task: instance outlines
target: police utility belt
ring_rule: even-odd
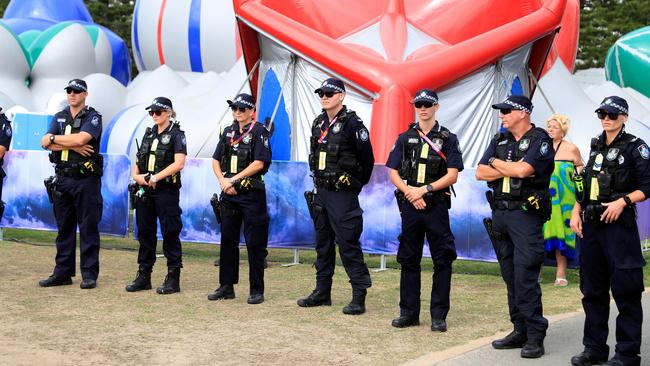
[[[426,204],[428,209],[433,205],[437,203],[445,203],[449,204],[451,198],[449,193],[445,191],[436,191],[434,192],[428,192],[424,194],[422,198]],[[400,206],[406,204],[410,204],[404,193],[396,189],[394,193],[398,204]]]
[[[55,172],[57,176],[74,178],[75,179],[81,179],[90,176],[97,176],[101,177],[103,173],[103,159],[101,155],[98,155],[94,160],[90,160],[83,162],[76,163],[58,164],[55,167]]]
[[[342,173],[321,171],[314,175],[314,183],[317,188],[321,188],[333,191],[337,191],[349,189],[359,189],[363,187],[360,181],[348,173]]]

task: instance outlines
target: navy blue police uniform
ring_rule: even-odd
[[[163,240],[163,252],[167,260],[167,266],[170,273],[180,272],[182,265],[182,246],[179,238],[182,228],[180,201],[181,173],[178,172],[174,174],[156,182],[156,189],[145,185],[143,198],[136,201],[136,219],[139,245],[138,260],[141,270],[146,270],[150,273],[156,261],[157,231],[157,220],[160,220],[160,227]],[[136,163],[141,174],[155,175],[173,163],[175,154],[187,154],[186,138],[178,123],[174,121],[163,131],[158,131],[157,125],[147,129],[143,137]]]
[[[624,127],[611,143],[607,145],[605,132],[592,140],[589,159],[584,170],[584,189],[576,196],[582,208],[583,228],[580,255],[580,287],[583,294],[582,302],[585,312],[585,318],[583,342],[585,349],[594,359],[606,361],[610,350],[607,345],[610,296],[610,289],[619,311],[616,321],[616,339],[615,358],[625,365],[639,365],[643,314],[640,296],[644,290],[643,275],[644,259],[642,253],[636,219],[636,207],[630,200],[617,220],[611,223],[600,221],[600,217],[606,208],[600,204],[618,200],[637,190],[641,190],[646,198],[650,197],[650,150],[644,141],[626,132]],[[628,115],[627,104],[624,99],[614,96],[605,99],[598,110]]]
[[[5,154],[7,150],[8,151],[11,143],[12,135],[12,128],[9,120],[4,113],[0,113],[0,145],[5,148]],[[5,204],[2,200],[2,190],[4,178],[7,176],[3,168],[4,154],[0,159],[0,219],[1,221],[4,212]],[[0,112],[3,110],[0,108]]]
[[[103,202],[101,191],[101,178],[103,171],[103,160],[99,152],[102,130],[102,116],[91,107],[86,106],[76,116],[72,116],[69,106],[54,115],[47,133],[54,135],[65,135],[86,132],[92,136],[88,144],[92,146],[94,152],[87,158],[70,149],[50,152],[50,161],[55,164],[56,182],[56,192],[53,196],[54,211],[58,229],[56,244],[57,249],[56,264],[53,275],[58,278],[65,279],[75,276],[76,233],[78,224],[80,240],[80,267],[83,280],[96,280],[99,273],[99,253],[100,247],[99,224],[102,216]]]
[[[299,306],[314,306],[332,303],[330,295],[335,266],[335,243],[338,243],[341,260],[350,280],[353,292],[353,301],[343,309],[346,314],[357,314],[365,312],[365,301],[366,289],[371,287],[371,278],[362,253],[360,239],[363,228],[362,210],[359,204],[358,196],[363,186],[369,182],[374,164],[374,157],[369,137],[369,132],[355,112],[344,106],[331,121],[325,111],[315,118],[311,129],[309,165],[314,180],[314,198],[312,211],[315,225],[317,258],[316,263],[316,289],[309,297],[298,301]],[[344,84],[339,80],[328,78],[316,92],[345,92]]]
[[[397,195],[402,221],[402,228],[397,256],[397,260],[401,266],[400,295],[400,315],[413,319],[419,319],[420,310],[421,264],[425,234],[429,245],[430,251],[434,266],[430,303],[431,318],[435,320],[445,320],[450,308],[450,293],[453,261],[457,258],[453,234],[450,228],[449,214],[450,202],[450,188],[426,193],[423,198],[427,207],[423,210],[417,210],[399,191]],[[410,187],[421,187],[434,182],[446,175],[448,168],[454,168],[461,172],[464,167],[457,137],[446,128],[436,121],[435,127],[425,135],[438,148],[440,154],[420,135],[422,132],[418,124],[412,124],[409,129],[398,137],[386,163],[387,167],[396,170]]]
[[[526,341],[531,344],[542,345],[549,323],[543,316],[541,293],[538,278],[545,254],[542,226],[550,214],[549,182],[554,166],[554,151],[551,138],[546,131],[534,125],[518,140],[508,131],[498,133],[491,141],[479,164],[489,165],[492,157],[509,162],[522,161],[531,165],[534,170],[532,175],[522,179],[506,177],[487,183],[493,191],[492,215],[495,249],[502,276],[507,288],[510,319],[514,326],[514,332],[504,339],[508,344],[504,347],[492,345],[496,348],[508,348],[521,347]],[[502,104],[492,105],[496,109],[519,109],[530,113],[533,106],[507,105]],[[518,99],[510,97],[507,102]]]
[[[234,184],[237,194],[231,195],[221,192],[220,198],[222,205],[221,237],[219,275],[219,283],[223,286],[230,286],[239,283],[239,253],[240,231],[243,222],[243,230],[248,254],[249,270],[250,295],[264,295],[264,263],[267,253],[269,219],[263,175],[268,171],[271,163],[271,151],[269,143],[269,133],[265,126],[259,122],[251,121],[240,130],[238,122],[236,121],[231,125],[225,128],[220,137],[219,142],[213,155],[213,159],[219,161],[224,177],[231,178],[239,173],[255,161],[262,161],[264,165],[263,169],[251,177],[245,178]]]

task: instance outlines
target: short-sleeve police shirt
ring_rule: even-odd
[[[254,123],[251,133],[252,155],[253,161],[261,161],[267,163],[271,163],[272,158],[268,130],[261,124],[257,122],[251,122]],[[230,142],[231,138],[235,141],[250,128],[250,124],[245,125],[242,132],[239,131],[239,126],[237,121],[230,126],[226,127],[220,137],[219,142],[212,157],[215,160],[220,161],[224,154],[226,147]]]
[[[464,166],[462,158],[462,152],[456,135],[450,132],[447,140],[443,144],[441,150],[446,159],[447,168],[453,168],[458,169],[459,172],[463,170]],[[390,169],[398,170],[402,167],[404,146],[407,142],[408,136],[406,132],[399,135],[389,155],[386,165]],[[434,132],[440,132],[442,127],[438,122],[436,125],[426,136],[432,140]],[[420,139],[420,143],[426,143],[421,137]],[[419,129],[417,123],[414,127],[410,127]]]
[[[80,132],[86,132],[92,136],[97,141],[101,141],[102,127],[102,117],[97,111],[89,111],[88,112],[84,119],[82,120]],[[70,108],[66,107],[65,109],[54,115],[47,132],[54,135],[65,135],[65,125],[67,118],[74,119],[70,112]]]
[[[9,121],[4,114],[0,114],[0,145],[5,147],[8,151],[9,149],[13,132]]]

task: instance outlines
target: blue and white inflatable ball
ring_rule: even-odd
[[[92,17],[82,0],[12,0],[6,8],[2,22],[17,35],[23,48],[30,51],[30,67],[34,67],[41,56],[40,51],[46,48],[48,42],[53,39],[71,23],[78,23],[85,27],[91,38],[95,49],[95,61],[98,67],[93,71],[109,74],[124,85],[129,83],[131,76],[131,66],[128,48],[123,40],[108,28],[94,23]]]

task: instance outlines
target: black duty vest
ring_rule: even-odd
[[[71,149],[60,151],[54,151],[50,153],[50,161],[60,167],[62,168],[71,167],[75,168],[84,163],[90,161],[99,161],[99,141],[93,137],[88,144],[92,146],[94,151],[92,155],[88,157],[84,157]],[[81,110],[74,119],[72,117],[70,113],[59,113],[53,117],[57,119],[55,123],[59,124],[59,120],[65,117],[65,122],[63,122],[63,135],[74,134],[81,132],[82,122],[91,114],[93,114],[92,118],[98,117],[99,113],[95,111],[92,107],[87,106]],[[86,123],[92,123],[90,120]]]
[[[495,200],[499,200],[516,201],[525,200],[529,197],[536,194],[542,197],[548,196],[549,185],[550,181],[550,175],[546,177],[539,177],[535,175],[521,179],[509,177],[504,177],[488,184],[494,191]],[[533,127],[517,142],[510,133],[500,133],[496,135],[496,158],[506,161],[516,162],[522,159],[536,140],[544,138],[547,134],[544,130],[538,127]],[[510,157],[508,153],[509,149],[513,151]]]
[[[598,137],[591,140],[591,148],[590,157],[584,170],[584,183],[585,187],[583,200],[580,202],[583,206],[590,203],[601,203],[610,202],[620,198],[639,188],[639,182],[634,169],[634,164],[632,160],[632,156],[625,156],[622,154],[628,145],[638,139],[635,136],[624,132],[623,134],[616,138],[614,142],[608,146],[605,145],[605,137],[600,141]]]
[[[400,177],[406,181],[409,186],[417,187],[429,184],[439,179],[447,173],[447,163],[421,136],[413,123],[405,133],[405,140],[403,146],[403,150],[401,168],[399,171]],[[450,131],[444,127],[440,126],[440,131],[431,131],[432,137],[429,138],[439,150],[442,150],[444,144],[448,142]]]
[[[345,173],[347,173],[356,178],[360,177],[361,173],[361,169],[356,154],[356,145],[355,136],[347,136],[344,131],[346,125],[349,121],[357,118],[355,112],[344,108],[337,116],[337,120],[330,128],[325,140],[321,143],[318,142],[321,136],[321,124],[329,124],[327,116],[325,112],[315,119],[312,128],[312,135],[310,139],[310,150],[309,163],[310,169],[313,173],[315,178],[330,179],[336,179]]]
[[[141,174],[149,173],[153,175],[163,170],[174,162],[174,130],[179,129],[178,133],[183,133],[180,127],[177,123],[172,122],[170,126],[161,133],[157,134],[149,127],[145,132],[140,149],[137,154],[137,162],[139,170]],[[181,179],[180,172],[164,179],[164,182],[176,187],[181,187]]]
[[[235,123],[224,130],[225,138],[224,150],[220,160],[220,165],[223,173],[226,178],[232,177],[242,171],[254,161],[254,144],[259,142],[254,137],[256,128],[266,128],[258,122],[251,122],[254,124],[250,132],[238,142],[235,146],[231,145],[231,138],[236,135],[239,125]],[[264,169],[251,178],[261,179],[266,170]],[[244,127],[244,133],[250,128],[251,127]]]

